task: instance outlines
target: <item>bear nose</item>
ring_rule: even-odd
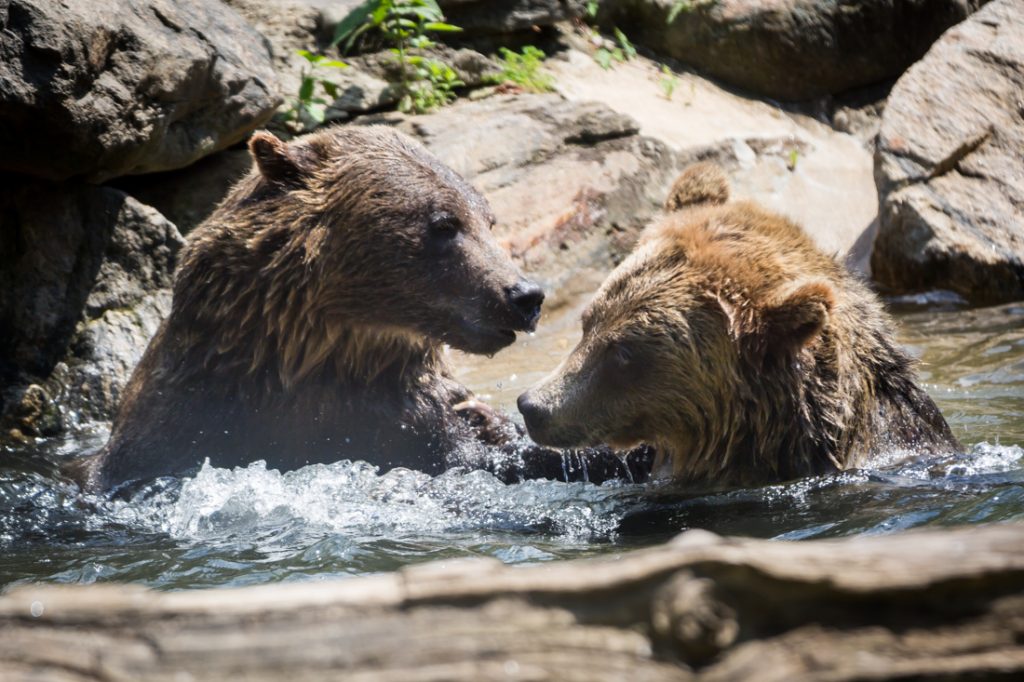
[[[506,290],[509,303],[521,316],[527,331],[533,331],[540,316],[541,308],[545,295],[540,286],[527,280],[522,280]]]
[[[528,430],[532,433],[543,428],[549,417],[548,411],[539,403],[532,399],[529,392],[519,395],[517,402],[517,406],[519,411],[523,416],[527,426]]]

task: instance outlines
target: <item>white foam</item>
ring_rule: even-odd
[[[124,523],[138,523],[179,538],[206,538],[260,532],[301,524],[307,532],[314,529],[327,533],[387,536],[493,530],[540,530],[571,542],[611,537],[625,509],[621,486],[600,487],[588,484],[534,481],[508,486],[486,472],[453,470],[434,478],[408,469],[396,469],[381,475],[368,463],[344,461],[328,465],[312,465],[284,474],[258,461],[244,468],[220,469],[205,463],[194,478],[186,480],[177,491],[139,496],[129,502],[112,503],[111,515]]]

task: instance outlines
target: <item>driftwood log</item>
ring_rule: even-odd
[[[729,680],[1024,679],[1024,525],[1007,525],[828,541],[780,542],[724,538],[694,530],[663,546],[610,557],[515,568],[489,560],[462,560],[415,566],[392,574],[343,580],[162,593],[131,586],[21,586],[0,598],[0,680],[286,680],[406,681],[447,680]]]

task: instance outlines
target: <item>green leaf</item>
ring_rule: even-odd
[[[634,58],[637,54],[637,52],[635,48],[624,33],[616,27],[613,30],[615,37],[621,47],[624,57],[623,61]]]
[[[315,85],[315,81],[312,77],[306,76],[302,80],[298,95],[299,100],[303,102],[309,101],[313,94]]]
[[[320,82],[325,92],[333,99],[337,99],[339,95],[339,90],[338,86],[334,83],[330,81],[322,79]]]
[[[366,22],[372,13],[378,10],[383,3],[382,0],[366,0],[357,6],[339,22],[335,28],[334,36],[330,44],[332,46],[336,45],[350,37],[358,28]]]
[[[693,6],[689,0],[681,0],[674,3],[670,9],[666,19],[666,24],[672,24],[681,12],[692,12]]]
[[[321,55],[316,54],[306,50],[298,50],[297,54],[305,59],[312,64],[316,64],[325,58]]]
[[[344,69],[342,68],[348,68],[348,64],[340,60],[331,60],[325,59],[324,61],[318,62],[318,66],[324,67]]]
[[[325,110],[319,108],[307,107],[306,114],[313,120],[318,124],[322,124],[324,122],[326,113]]]
[[[370,16],[370,21],[375,25],[381,25],[392,9],[392,4],[389,2],[382,2],[380,6],[375,9]]]
[[[343,48],[343,52],[346,52],[350,50],[357,39],[373,27],[373,25],[368,23],[362,25],[350,34]]]
[[[413,6],[403,7],[399,10],[401,14],[409,16],[418,16],[424,21],[436,21],[441,19],[442,17],[439,13],[427,7]]]
[[[457,26],[441,22],[431,22],[424,24],[423,28],[428,31],[447,32],[461,32],[463,29]]]
[[[612,53],[604,48],[599,48],[594,55],[594,59],[600,67],[606,70],[611,69]]]

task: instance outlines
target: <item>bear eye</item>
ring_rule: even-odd
[[[609,344],[608,348],[608,352],[613,361],[618,365],[623,367],[629,365],[633,359],[633,351],[627,344],[621,341],[616,341]]]
[[[453,235],[459,231],[461,224],[458,218],[449,213],[443,212],[432,214],[428,223],[429,230],[434,233],[446,235]]]

